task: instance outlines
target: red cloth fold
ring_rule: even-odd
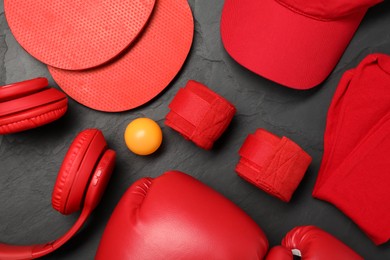
[[[289,202],[294,192],[298,186],[312,160],[310,156],[295,143],[289,139],[285,137],[280,138],[262,129],[258,129],[255,133],[248,136],[239,152],[241,158],[236,168],[238,175],[268,193],[286,202]]]
[[[190,140],[200,147],[207,150],[211,149],[214,143],[224,132],[230,123],[236,111],[235,107],[228,101],[212,91],[202,84],[198,82],[189,80],[185,88],[180,89],[168,107],[172,110],[167,114],[165,124],[178,132],[188,140]]]
[[[379,54],[372,54],[364,59],[357,68],[346,72],[340,82],[328,112],[326,130],[324,138],[324,153],[319,175],[313,193],[314,197],[327,201],[333,204],[354,221],[370,238],[377,245],[384,243],[390,239],[390,191],[389,187],[390,181],[390,161],[388,157],[390,148],[390,56]]]

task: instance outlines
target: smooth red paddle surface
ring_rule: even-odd
[[[11,30],[17,41],[33,56],[44,63],[60,68],[70,70],[78,70],[90,68],[100,65],[112,59],[129,46],[138,35],[148,20],[155,4],[155,0],[132,0],[128,1],[116,0],[90,0],[86,1],[74,0],[4,0],[4,7],[7,20]]]
[[[109,112],[125,111],[139,106],[149,101],[161,92],[179,72],[190,50],[193,37],[194,25],[191,10],[186,0],[158,0],[149,22],[137,40],[126,52],[111,62],[97,68],[83,71],[68,71],[55,68],[49,66],[50,73],[61,88],[71,97],[80,103],[93,109]]]

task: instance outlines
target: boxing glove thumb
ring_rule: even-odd
[[[304,260],[326,260],[330,259],[335,260],[360,260],[364,259],[342,242],[326,232],[315,226],[303,226],[301,227],[297,227],[287,233],[282,242],[282,246],[278,246],[271,249],[266,258],[268,260],[292,260],[294,255],[299,256]]]
[[[266,260],[290,260],[294,259],[294,255],[293,255],[292,251],[282,246],[276,246],[272,248],[271,249],[267,255]]]
[[[156,178],[144,178],[133,184],[126,192],[114,211],[106,227],[96,255],[96,259],[114,259],[118,260],[137,259],[225,259],[263,259],[268,249],[268,242],[263,232],[251,218],[231,202],[210,188],[186,174],[171,171]]]

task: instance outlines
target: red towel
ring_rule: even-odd
[[[312,160],[310,156],[296,144],[288,138],[284,137],[280,138],[262,129],[258,129],[255,133],[248,136],[239,152],[241,158],[236,168],[238,175],[268,193],[286,202],[289,202],[294,192],[298,186]]]
[[[236,111],[235,107],[228,101],[212,91],[202,84],[192,80],[187,83],[185,88],[180,89],[169,106],[171,110],[166,117],[165,124],[177,131],[188,140],[190,140],[200,147],[207,150],[211,149],[214,143],[224,132],[230,123]]]
[[[339,84],[328,113],[326,131],[324,138],[324,154],[320,170],[313,194],[314,197],[325,200],[333,204],[349,217],[378,245],[384,243],[390,239],[390,162],[389,158],[390,152],[390,57],[382,54],[373,54],[365,58],[357,68],[346,72]]]

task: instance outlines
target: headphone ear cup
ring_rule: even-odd
[[[66,99],[60,101],[37,108],[24,111],[4,117],[0,117],[0,135],[15,133],[38,127],[52,122],[62,117],[66,112],[68,107]]]
[[[90,179],[94,169],[103,153],[108,148],[102,132],[96,129],[87,129],[80,133],[73,142],[68,151],[57,177],[56,183],[53,190],[52,199],[52,207],[63,214],[70,214],[80,210],[88,185]]]
[[[41,78],[37,78],[20,82],[18,82],[3,86],[0,87],[0,102],[4,102],[29,95],[30,94],[38,92],[42,90],[48,86],[48,80],[45,78],[39,77]]]
[[[96,168],[89,184],[84,203],[84,208],[87,208],[93,211],[99,203],[102,197],[107,186],[113,171],[115,164],[116,153],[112,150],[107,150],[99,162]]]
[[[0,134],[7,134],[19,132],[44,125],[56,120],[64,115],[67,110],[67,98],[65,94],[58,90],[53,88],[47,88],[48,82],[46,78],[37,78],[30,80],[16,83],[0,87]]]

